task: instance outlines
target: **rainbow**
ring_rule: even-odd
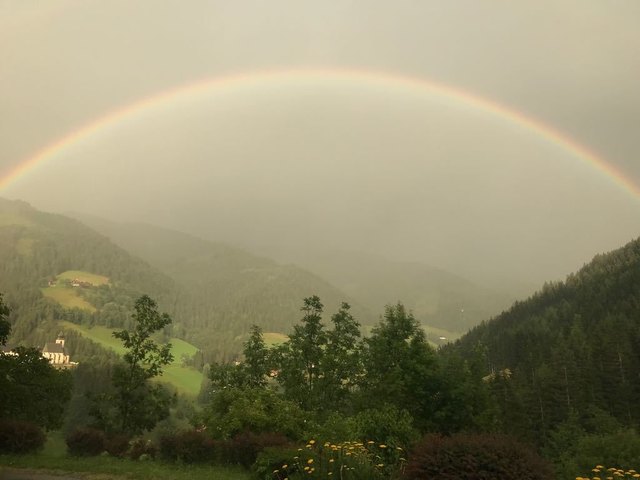
[[[593,152],[566,135],[540,121],[501,104],[455,87],[427,79],[365,70],[341,69],[298,68],[233,74],[205,79],[160,92],[114,110],[70,132],[63,137],[47,145],[19,163],[0,179],[0,192],[41,165],[61,155],[82,141],[127,121],[152,112],[157,108],[169,106],[178,101],[193,99],[212,92],[224,92],[243,87],[260,87],[266,84],[277,85],[300,81],[324,83],[329,81],[342,82],[353,82],[388,89],[403,89],[422,94],[431,94],[499,118],[526,130],[585,162],[604,174],[637,199],[640,199],[640,188],[624,176],[620,171]]]

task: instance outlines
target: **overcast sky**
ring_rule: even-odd
[[[24,199],[41,208],[60,211],[81,210],[115,218],[142,219],[265,251],[274,246],[325,246],[363,250],[405,260],[419,260],[479,278],[500,275],[535,281],[564,276],[599,252],[617,247],[640,234],[640,202],[584,161],[506,121],[429,95],[393,88],[383,91],[355,80],[304,83],[288,80],[279,85],[210,93],[193,102],[168,105],[143,120],[119,126],[55,158],[7,188],[0,195]],[[237,73],[295,68],[348,68],[435,80],[504,105],[561,132],[616,167],[640,188],[640,93],[640,4],[637,0],[427,1],[184,1],[0,0],[0,176],[53,141],[123,105],[196,80]]]

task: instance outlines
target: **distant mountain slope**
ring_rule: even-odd
[[[69,315],[91,317],[90,313],[66,311],[52,299],[46,299],[43,295],[43,289],[61,273],[72,271],[84,272],[109,278],[112,285],[100,290],[103,299],[108,298],[110,303],[117,303],[126,310],[132,299],[143,293],[148,293],[158,300],[165,309],[175,305],[179,289],[175,282],[146,263],[124,251],[109,240],[76,220],[62,216],[41,212],[23,202],[0,199],[0,291],[7,294],[7,302],[11,305],[14,337],[24,340],[28,338],[33,339],[43,322],[69,319]],[[98,291],[98,286],[92,293],[87,288],[85,300]],[[104,305],[93,305],[100,308]]]
[[[314,294],[319,296],[325,305],[328,316],[335,312],[342,301],[347,301],[352,304],[354,315],[363,323],[373,323],[372,314],[342,291],[316,275],[293,265],[281,265],[273,261],[224,244],[208,241],[186,234],[146,224],[122,224],[85,216],[78,217],[126,250],[150,263],[182,285],[194,303],[205,302],[213,308],[222,322],[236,322],[246,326],[255,323],[263,327],[264,331],[289,332],[292,325],[298,321],[303,298]]]
[[[242,336],[254,322],[267,331],[288,332],[299,319],[302,298],[314,294],[321,296],[330,315],[347,296],[320,278],[296,267],[286,266],[223,245],[215,244],[179,233],[144,225],[120,225],[94,221],[97,226],[113,237],[113,241],[77,220],[36,210],[24,202],[0,200],[0,292],[7,293],[7,301],[13,308],[14,338],[37,344],[50,336],[51,331],[40,331],[47,321],[51,330],[57,321],[66,320],[84,324],[96,324],[117,328],[129,321],[131,305],[136,296],[146,292],[158,301],[160,308],[173,316],[172,335],[185,339],[208,352],[207,358],[229,358],[241,349]],[[73,271],[109,279],[109,285],[74,289],[67,286],[50,286],[56,277]],[[91,304],[94,308],[68,308],[75,302],[61,301],[52,293],[63,288],[66,296],[77,295],[85,302],[77,301],[75,305]],[[360,319],[368,315],[364,309],[355,307]]]
[[[640,421],[640,296],[640,238],[611,253],[596,256],[590,263],[564,281],[547,285],[526,301],[518,302],[506,312],[472,330],[451,348],[467,356],[474,352],[484,352],[488,374],[495,375],[507,371],[508,385],[512,394],[508,411],[515,412],[517,402],[533,424],[528,427],[541,435],[574,413],[581,419],[593,415],[594,408],[612,416],[624,425],[637,425]]]
[[[423,325],[445,330],[456,336],[465,332],[482,321],[496,315],[511,305],[516,297],[509,294],[482,287],[466,279],[446,271],[419,263],[401,262],[391,261],[379,256],[356,252],[328,251],[293,255],[288,252],[273,252],[276,256],[290,259],[296,263],[320,275],[361,303],[376,312],[382,312],[385,305],[395,303],[399,301],[412,310],[415,316]]]

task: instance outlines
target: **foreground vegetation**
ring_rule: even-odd
[[[209,355],[176,339],[193,321],[206,323],[197,312],[181,310],[178,323],[157,311],[150,297],[137,295],[136,285],[147,285],[167,303],[178,307],[178,297],[195,293],[172,289],[172,283],[103,241],[99,256],[85,246],[98,239],[78,228],[70,237],[53,228],[67,220],[30,212],[30,219],[41,226],[33,231],[27,223],[0,229],[0,239],[12,248],[0,249],[0,290],[9,285],[8,309],[0,299],[0,343],[43,345],[64,325],[72,356],[80,364],[71,371],[55,370],[36,349],[14,348],[15,355],[0,354],[0,451],[36,451],[44,430],[61,429],[70,451],[76,456],[98,455],[97,462],[145,458],[140,462],[215,465],[242,465],[260,478],[336,473],[354,478],[392,478],[417,472],[417,479],[446,452],[445,458],[467,458],[462,462],[443,464],[440,472],[459,472],[474,454],[492,458],[491,469],[506,468],[499,459],[532,459],[536,465],[551,461],[557,478],[576,478],[592,470],[594,465],[614,465],[626,475],[640,464],[640,389],[636,380],[640,374],[640,240],[595,260],[564,282],[548,284],[540,292],[474,329],[453,344],[435,349],[414,315],[400,303],[387,306],[377,326],[361,329],[357,316],[345,302],[328,315],[318,296],[304,298],[298,321],[285,337],[263,334],[260,326],[245,327],[253,313],[237,304],[237,315],[243,322],[219,334],[220,355]],[[101,271],[109,282],[73,291],[96,309],[67,308],[41,296],[52,272],[65,271],[72,276]],[[197,398],[182,394],[188,389],[163,386],[158,380],[170,378],[178,363],[203,379]],[[550,469],[522,465],[514,460],[502,478],[548,478]],[[178,372],[176,382],[185,381],[195,393],[198,382]],[[516,455],[506,447],[519,443],[526,453]],[[7,419],[31,422],[18,426]],[[138,451],[150,441],[150,451]],[[48,227],[57,234],[45,236]],[[105,450],[112,459],[103,461]]]
[[[60,432],[51,432],[42,451],[28,454],[0,454],[0,474],[3,470],[3,466],[24,470],[37,470],[41,472],[49,472],[58,475],[64,472],[80,474],[84,477],[88,474],[99,474],[101,480],[117,479],[180,480],[218,479],[223,480],[249,480],[249,473],[238,467],[217,466],[205,465],[179,465],[149,461],[136,461],[104,455],[93,457],[76,457],[68,455],[64,441]]]

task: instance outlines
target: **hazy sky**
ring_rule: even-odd
[[[127,219],[141,219],[256,248],[325,246],[363,250],[405,260],[419,260],[479,278],[503,275],[536,281],[563,276],[599,252],[615,248],[640,234],[640,201],[584,161],[521,127],[460,103],[399,87],[382,88],[354,78],[302,81],[291,78],[242,88],[218,89],[188,100],[182,98],[128,122],[121,122],[64,151],[2,191],[0,196],[24,199],[41,208],[60,211],[74,210]],[[554,128],[615,166],[640,189],[640,93],[640,4],[637,0],[461,1],[184,1],[0,0],[0,178],[39,149],[113,110],[180,85],[229,74],[302,68],[352,69],[434,80],[497,102]]]

